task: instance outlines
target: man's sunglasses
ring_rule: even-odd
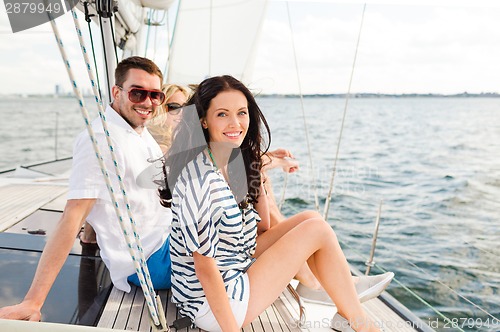
[[[128,96],[129,100],[133,103],[141,103],[145,101],[149,97],[153,105],[158,106],[162,104],[165,100],[165,95],[162,91],[156,90],[151,90],[140,88],[132,88],[128,90]],[[121,90],[126,91],[122,87],[118,86]]]
[[[178,103],[168,103],[165,105],[167,109],[167,112],[173,115],[178,115],[182,109],[183,105],[182,105]]]

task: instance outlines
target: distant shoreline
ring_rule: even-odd
[[[421,94],[416,93],[402,94],[395,94],[373,93],[353,93],[349,94],[349,98],[476,98],[480,97],[495,98],[499,98],[500,94],[496,93],[486,92],[488,93],[471,93],[463,92],[465,93],[453,94],[437,94],[433,93]],[[307,94],[302,97],[306,98],[346,98],[347,94]],[[268,98],[271,97],[294,98],[301,97],[297,94],[259,94],[258,97]]]
[[[349,98],[499,98],[500,94],[495,92],[473,93],[462,92],[464,93],[452,94],[446,94],[428,93],[424,94],[416,93],[393,94],[377,93],[353,93],[349,94]],[[53,95],[55,94],[0,94],[0,98],[36,98],[59,99],[74,98],[74,94]],[[306,94],[302,96],[305,98],[346,98],[347,94],[344,93],[340,94]],[[258,94],[255,96],[262,98],[299,98],[300,94]],[[84,98],[93,98],[93,95],[85,95]]]

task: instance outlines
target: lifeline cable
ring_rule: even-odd
[[[438,279],[431,274],[409,261],[405,258],[398,255],[398,257],[402,258],[405,262],[421,271],[424,274],[432,278],[432,280],[437,282],[452,292],[484,313],[496,321],[500,321],[496,317],[467,298],[459,293],[455,290]],[[423,298],[405,285],[400,281],[396,278],[392,279],[412,296],[427,307],[434,312],[446,322],[450,324],[453,324],[453,321],[442,313]],[[364,260],[363,255],[347,243],[342,242],[342,246],[349,248],[356,256],[362,260]],[[384,267],[377,263],[373,263],[373,265],[383,272],[389,272]],[[465,331],[458,326],[452,325],[455,329],[455,327],[461,331]]]
[[[314,175],[314,170],[311,150],[308,129],[305,112],[300,76],[297,57],[293,30],[291,22],[291,18],[288,0],[286,3],[287,9],[288,21],[291,34],[292,46],[294,56],[295,70],[296,72],[299,91],[301,106],[305,132],[306,144],[307,144],[311,175],[315,201],[315,207],[316,211],[319,211],[319,202],[316,183],[316,179]]]
[[[331,198],[334,182],[336,171],[336,167],[338,159],[340,147],[344,126],[347,110],[348,103],[350,94],[353,77],[357,56],[363,24],[365,14],[366,4],[365,2],[363,9],[356,47],[353,61],[347,93],[345,103],[342,121],[339,136],[333,168],[331,178],[329,190],[327,197],[325,201],[324,215],[323,216],[326,221],[328,219],[328,215]]]

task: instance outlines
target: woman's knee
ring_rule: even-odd
[[[304,221],[303,223],[306,228],[311,231],[315,238],[316,237],[323,237],[327,238],[336,237],[335,233],[330,225],[321,217],[318,217],[314,218],[310,218]]]
[[[322,217],[319,212],[312,210],[307,210],[305,211],[299,213],[299,214],[304,221],[310,219],[318,219],[316,218],[322,219]]]
[[[336,241],[336,235],[332,228],[323,218],[318,212],[312,210],[308,210],[300,213],[295,216],[300,220],[294,228],[301,225],[301,232],[310,232],[309,236],[313,238],[318,240],[321,238],[330,239],[330,241],[333,237]]]

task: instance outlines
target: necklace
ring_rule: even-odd
[[[215,168],[218,169],[218,167],[213,156],[210,148],[208,147],[207,146],[207,150],[210,158]]]

